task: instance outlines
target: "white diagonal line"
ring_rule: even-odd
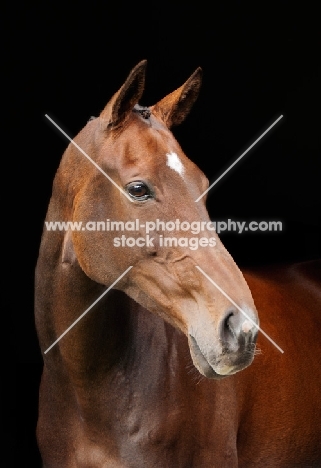
[[[80,152],[98,169],[115,187],[132,202],[134,201],[129,196],[122,188],[118,186],[110,176],[94,161],[87,154],[74,140],[69,137],[67,133],[63,131],[59,125],[55,122],[54,122],[52,118],[45,114],[45,117],[63,134]]]
[[[194,202],[198,202],[211,188],[231,170],[240,160],[258,141],[263,138],[263,137],[280,119],[284,116],[282,115],[266,130],[265,130],[257,140],[249,146],[246,151],[242,153],[242,155],[237,158],[221,175],[221,176],[216,179]]]
[[[84,316],[102,299],[119,281],[132,267],[133,266],[130,266],[122,273],[112,285],[108,287],[106,291],[97,298],[80,316],[70,325],[48,349],[44,351],[44,355],[45,354],[67,334]]]
[[[223,290],[198,266],[195,267],[214,285],[231,303],[249,320],[272,344],[282,353],[284,353],[284,351],[274,342],[270,336],[261,329],[239,306],[226,294],[224,290]]]

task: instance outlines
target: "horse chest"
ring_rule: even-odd
[[[134,366],[129,374],[119,371],[103,386],[95,403],[91,401],[89,407],[95,407],[97,412],[93,420],[92,431],[87,432],[81,444],[87,447],[86,454],[103,452],[111,465],[107,466],[139,468],[143,466],[186,468],[205,468],[219,466],[233,467],[236,456],[236,432],[233,399],[229,403],[229,418],[226,417],[226,398],[230,392],[230,384],[224,380],[219,390],[213,381],[211,386],[204,379],[200,382],[180,368],[180,364],[172,353],[168,356],[166,368],[168,372],[157,375],[163,368],[162,360],[154,362],[154,372],[151,372],[148,356],[140,365],[139,369]]]

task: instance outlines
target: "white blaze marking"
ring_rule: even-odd
[[[177,172],[182,176],[183,176],[184,172],[184,167],[181,161],[178,156],[175,152],[171,152],[166,154],[167,158],[167,163],[166,163],[169,167]]]

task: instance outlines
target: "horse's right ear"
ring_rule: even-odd
[[[138,102],[142,95],[144,90],[145,76],[147,61],[143,60],[136,65],[131,71],[123,85],[114,95],[110,100],[100,115],[100,119],[101,119],[105,128],[109,127],[116,128],[124,123],[134,107]]]
[[[189,113],[198,96],[202,80],[202,69],[199,67],[182,86],[171,93],[158,102],[151,108],[155,114],[159,116],[168,127],[170,128],[183,122]]]

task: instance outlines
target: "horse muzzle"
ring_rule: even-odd
[[[258,320],[253,313],[245,317],[240,311],[231,309],[227,312],[219,325],[218,334],[214,332],[214,336],[210,337],[209,332],[209,326],[204,329],[198,328],[195,333],[188,333],[188,340],[192,359],[195,366],[201,374],[208,378],[219,379],[237,373],[250,365],[253,361],[258,331]]]

